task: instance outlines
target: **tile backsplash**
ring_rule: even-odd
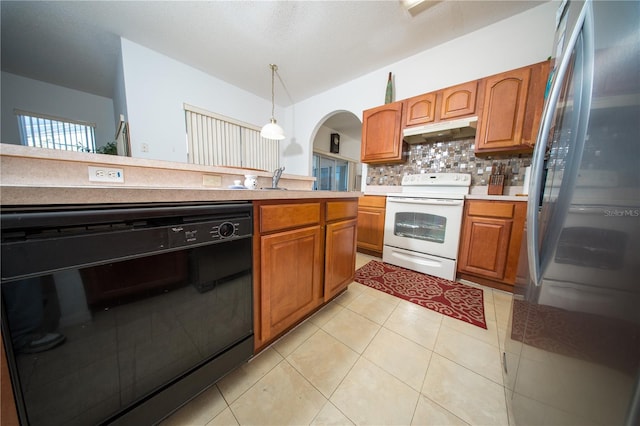
[[[442,172],[471,173],[472,186],[488,185],[488,177],[491,172],[491,168],[494,163],[504,164],[505,186],[523,186],[525,168],[531,164],[531,154],[499,155],[476,157],[474,151],[474,138],[461,140],[411,145],[408,161],[404,164],[374,165],[369,165],[367,173],[367,185],[400,185],[403,175],[412,174]]]

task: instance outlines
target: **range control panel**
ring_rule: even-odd
[[[423,173],[421,174],[411,174],[403,176],[402,182],[402,186],[470,186],[471,182],[470,174],[466,173]]]

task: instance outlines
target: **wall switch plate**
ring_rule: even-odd
[[[124,173],[123,169],[119,168],[102,167],[88,166],[89,181],[96,182],[119,183],[124,183]]]
[[[204,174],[203,177],[203,186],[216,187],[220,187],[222,184],[222,177],[219,175],[212,175]]]

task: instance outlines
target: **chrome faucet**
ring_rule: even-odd
[[[272,180],[272,188],[278,188],[278,183],[281,177],[283,170],[284,172],[285,167],[284,166],[274,170]]]

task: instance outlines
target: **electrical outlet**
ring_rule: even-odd
[[[119,168],[99,167],[92,166],[88,166],[89,181],[96,182],[120,183],[124,183],[124,173],[123,169]]]
[[[146,143],[142,143],[141,146],[141,151],[146,153],[149,152],[149,145]]]

